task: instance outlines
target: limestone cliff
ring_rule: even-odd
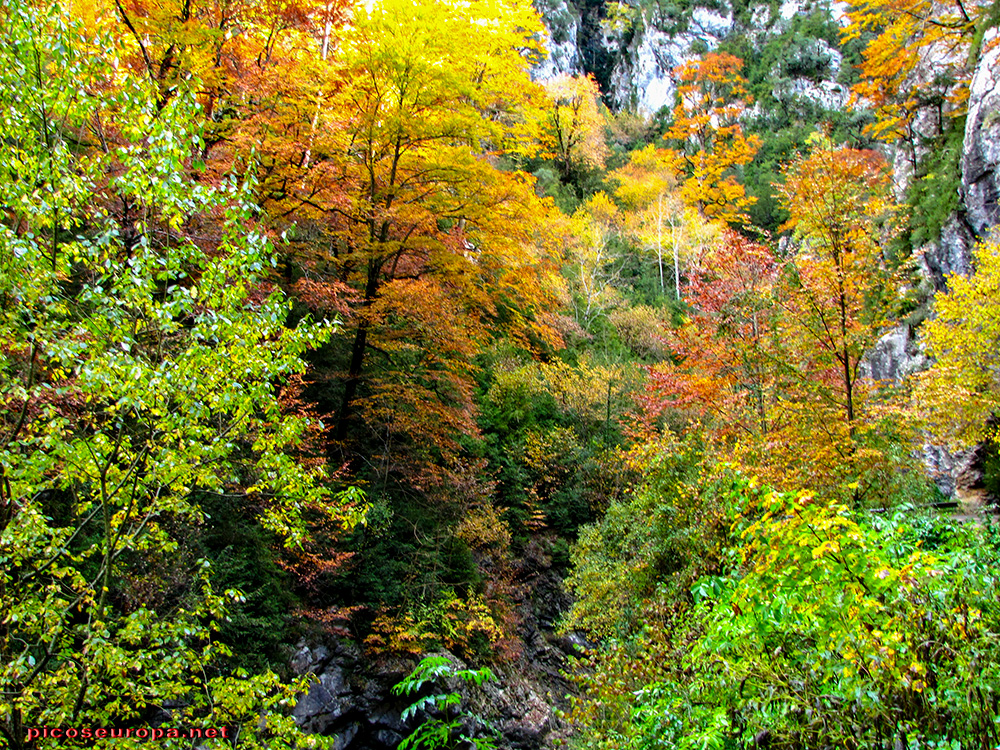
[[[980,236],[1000,222],[1000,207],[997,200],[1000,195],[1000,88],[1000,46],[996,46],[997,30],[993,29],[985,37],[984,42],[985,53],[980,60],[972,79],[969,106],[964,136],[961,166],[962,174],[961,195],[969,225]]]
[[[592,73],[601,85],[607,103],[613,110],[628,109],[650,114],[673,106],[676,86],[672,70],[736,35],[748,41],[750,54],[767,57],[766,47],[788,33],[806,15],[822,15],[835,21],[842,17],[842,3],[786,1],[780,5],[754,1],[736,13],[732,5],[705,2],[684,7],[663,4],[651,5],[632,0],[619,4],[614,18],[609,17],[607,4],[593,0],[536,0],[536,5],[546,25],[546,43],[550,56],[536,68],[535,78],[544,79],[562,73]],[[841,55],[835,45],[807,33],[797,33],[791,47],[782,40],[788,59],[774,65],[772,94],[779,101],[809,100],[828,108],[841,108],[846,104],[847,88],[837,80],[841,71]]]

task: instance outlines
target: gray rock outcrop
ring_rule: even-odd
[[[945,291],[947,285],[947,277],[952,274],[967,276],[972,274],[972,250],[975,244],[975,238],[971,229],[959,216],[952,216],[942,228],[939,240],[920,249],[918,257],[921,273],[931,284],[935,292]]]
[[[986,36],[983,43],[986,50],[976,69],[971,83],[969,106],[963,145],[961,191],[969,224],[976,233],[981,235],[989,228],[1000,223],[1000,148],[1000,46],[996,46],[997,30],[993,28]]]
[[[928,359],[918,346],[913,330],[908,325],[901,325],[891,330],[880,338],[876,345],[865,357],[861,364],[860,373],[864,377],[879,381],[898,382],[907,376],[924,369],[928,363]]]
[[[545,22],[545,32],[542,40],[548,53],[546,58],[533,68],[532,77],[536,80],[547,80],[563,74],[580,75],[584,68],[579,42],[582,21],[579,10],[566,0],[536,0],[536,7]]]
[[[395,747],[410,731],[400,717],[406,702],[391,695],[391,687],[404,677],[412,666],[400,660],[376,662],[367,661],[358,647],[348,642],[334,640],[321,645],[311,645],[301,641],[292,660],[293,671],[298,675],[313,674],[316,680],[298,701],[292,713],[300,727],[310,733],[334,737],[334,750],[388,750]]]
[[[576,634],[558,636],[553,629],[572,602],[542,540],[530,543],[517,563],[518,598],[517,602],[519,654],[501,664],[491,666],[497,679],[472,688],[456,677],[436,687],[462,696],[462,708],[477,716],[502,736],[497,745],[505,750],[541,750],[554,747],[554,741],[565,737],[568,731],[559,715],[573,689],[563,674],[569,667],[568,657],[581,657],[592,645]],[[300,641],[290,664],[294,673],[316,677],[306,694],[300,697],[292,713],[297,723],[307,732],[334,738],[334,750],[392,750],[427,717],[422,715],[409,723],[401,720],[402,711],[413,702],[414,697],[397,697],[391,689],[411,672],[417,659],[364,653],[355,643],[329,636],[316,637],[313,642]],[[446,651],[440,651],[459,669],[467,667],[461,658]],[[477,732],[483,729],[472,722],[466,731]]]
[[[543,80],[565,73],[577,75],[587,72],[595,74],[612,109],[631,110],[648,115],[673,107],[677,82],[674,69],[712,50],[735,31],[746,32],[759,53],[768,42],[789,29],[806,2],[787,0],[778,6],[754,2],[749,23],[736,21],[731,5],[723,4],[711,10],[707,3],[691,8],[650,6],[631,1],[625,2],[627,21],[619,25],[608,23],[595,4],[582,0],[535,0],[546,28],[545,41],[550,55],[534,69],[533,78]],[[848,89],[836,80],[841,66],[841,53],[822,39],[804,39],[799,52],[819,59],[828,58],[828,72],[820,78],[782,73],[773,95],[782,103],[809,102],[824,108],[840,108],[847,102]],[[842,2],[822,5],[808,4],[808,8],[821,7],[835,21],[843,15]]]

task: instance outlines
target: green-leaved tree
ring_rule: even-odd
[[[301,739],[290,718],[271,711],[296,691],[273,675],[229,674],[219,667],[227,649],[212,635],[237,591],[213,592],[209,563],[175,555],[190,528],[207,522],[198,500],[213,492],[245,499],[265,526],[294,545],[303,535],[303,508],[333,507],[313,470],[294,456],[310,425],[282,408],[282,384],[305,368],[301,354],[331,336],[331,323],[286,326],[288,303],[263,282],[271,262],[269,239],[256,228],[248,183],[236,175],[215,186],[191,178],[192,157],[202,146],[196,127],[200,115],[192,92],[179,87],[165,104],[149,81],[124,74],[117,61],[131,53],[119,39],[86,37],[61,9],[6,3],[0,45],[0,448],[0,747],[67,747],[71,740],[32,738],[30,728],[140,727],[169,710],[169,726],[228,727],[240,747],[293,747]],[[125,747],[144,740],[102,739],[79,739],[84,745]]]

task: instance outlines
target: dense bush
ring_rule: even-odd
[[[1000,558],[1000,535],[994,527],[957,523],[903,507],[890,514],[856,513],[839,504],[818,502],[811,493],[764,493],[748,482],[734,499],[741,509],[732,528],[738,557],[722,555],[733,564],[696,581],[689,594],[643,599],[645,629],[602,650],[592,659],[587,698],[574,714],[583,731],[580,747],[637,748],[991,748],[998,742],[1000,690],[999,645],[1000,608],[994,595]]]

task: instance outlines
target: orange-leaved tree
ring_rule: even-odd
[[[781,353],[776,334],[778,309],[774,298],[783,266],[766,246],[751,241],[733,231],[726,231],[723,242],[710,249],[691,272],[686,300],[691,310],[683,325],[666,333],[666,340],[677,362],[662,363],[651,369],[649,387],[643,402],[647,417],[656,417],[666,409],[676,409],[701,423],[716,439],[761,445],[780,422]]]
[[[710,254],[691,272],[690,317],[683,327],[668,333],[667,342],[679,361],[655,366],[645,405],[648,418],[669,409],[679,410],[735,451],[738,458],[773,484],[785,487],[810,486],[830,495],[847,491],[854,499],[874,502],[895,491],[900,460],[891,443],[906,444],[910,422],[889,386],[862,378],[863,359],[894,321],[905,281],[887,253],[896,213],[884,160],[874,152],[835,147],[822,137],[814,139],[812,152],[789,166],[780,193],[794,232],[794,253],[781,263],[769,250],[730,233],[722,250]]]
[[[192,77],[199,83],[201,103],[208,123],[208,149],[228,136],[232,120],[246,116],[248,110],[262,111],[281,103],[274,96],[280,80],[294,84],[284,97],[299,104],[316,81],[304,68],[313,61],[326,60],[349,4],[346,0],[266,0],[259,2],[232,0],[224,3],[189,0],[167,0],[158,3],[147,0],[99,0],[79,10],[93,25],[112,30],[133,48],[128,60],[134,71],[156,85],[160,107],[175,93],[177,84]]]
[[[551,207],[535,198],[526,178],[498,171],[490,154],[528,148],[542,92],[526,75],[530,59],[540,52],[534,37],[541,25],[530,4],[517,0],[470,3],[459,8],[421,1],[392,0],[349,8],[346,3],[310,0],[287,2],[204,4],[191,0],[153,4],[139,0],[113,1],[114,19],[134,48],[134,67],[156,83],[165,102],[175,81],[191,76],[199,82],[207,144],[191,166],[207,165],[204,180],[216,179],[236,160],[252,164],[257,178],[256,194],[271,227],[286,234],[284,283],[317,315],[347,315],[352,341],[337,402],[323,405],[338,413],[336,436],[345,440],[369,354],[380,349],[378,324],[391,319],[383,344],[395,337],[404,310],[425,313],[386,299],[391,317],[371,308],[394,281],[436,278],[435,287],[450,298],[449,308],[471,316],[451,331],[483,325],[491,317],[515,318],[511,334],[525,341],[558,344],[558,336],[539,319],[560,290],[542,255],[553,243],[539,227]],[[387,413],[386,403],[365,413]]]
[[[119,41],[121,77],[103,84],[102,95],[111,98],[120,96],[121,83],[129,76],[145,81],[156,91],[154,110],[163,109],[178,92],[193,88],[200,106],[199,142],[190,142],[181,166],[201,184],[218,185],[232,169],[256,172],[255,201],[269,207],[268,223],[274,225],[273,214],[295,211],[295,205],[286,204],[291,185],[307,195],[318,193],[317,183],[330,190],[329,175],[315,169],[318,161],[310,155],[327,147],[321,140],[329,118],[322,117],[336,83],[329,60],[335,36],[345,16],[346,2],[310,0],[250,2],[243,0],[221,3],[198,0],[98,0],[89,4],[74,3],[74,10],[86,23],[89,33],[106,33]],[[103,152],[116,148],[117,122],[103,121],[96,124],[95,135]],[[131,226],[141,219],[138,207],[124,200],[116,209],[124,226]]]
[[[758,136],[744,134],[740,120],[752,100],[742,73],[743,61],[727,53],[708,53],[700,59],[687,62],[675,71],[679,81],[678,94],[679,100],[673,111],[674,122],[664,137],[674,145],[677,173],[682,180],[681,193],[688,205],[694,206],[706,217],[732,223],[741,220],[745,209],[754,202],[737,179],[736,170],[751,161],[762,143]]]
[[[862,380],[861,366],[865,355],[893,323],[900,306],[904,279],[886,249],[895,231],[897,211],[891,192],[891,178],[882,156],[872,151],[836,147],[823,137],[814,137],[812,151],[789,166],[779,191],[798,245],[785,277],[779,300],[782,307],[781,336],[787,346],[786,369],[795,377],[797,418],[788,422],[791,432],[780,444],[786,446],[810,444],[811,462],[789,455],[787,463],[826,472],[821,466],[836,467],[843,478],[857,481],[882,459],[872,442],[883,413],[874,407],[876,384]],[[802,477],[804,486],[815,486],[810,477]]]
[[[863,78],[853,88],[855,100],[868,103],[875,108],[876,121],[869,129],[873,135],[885,141],[904,140],[908,145],[911,162],[916,166],[920,136],[946,131],[948,119],[965,115],[972,73],[981,55],[984,33],[989,26],[996,25],[1000,8],[995,2],[967,3],[960,0],[937,2],[930,0],[865,0],[852,6],[847,13],[849,21],[842,32],[846,40],[871,36],[864,49],[860,70]],[[918,122],[927,115],[931,116],[930,131]]]

